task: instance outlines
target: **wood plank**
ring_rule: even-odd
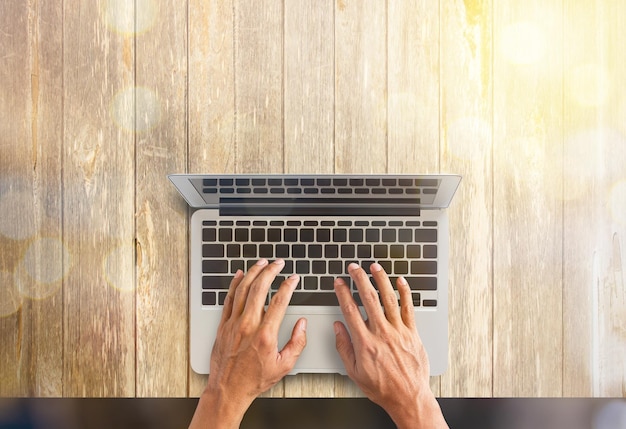
[[[519,2],[509,0],[494,2],[494,86],[494,252],[494,351],[493,396],[560,396],[562,392],[562,316],[563,214],[561,197],[563,176],[551,166],[562,164],[563,124],[562,113],[563,85],[562,38],[563,18],[560,0]]]
[[[135,149],[132,128],[134,90],[134,53],[132,37],[125,34],[129,22],[134,22],[134,4],[128,3],[125,8],[113,10],[104,9],[88,4],[64,3],[64,25],[63,74],[64,102],[63,193],[63,230],[74,264],[64,285],[64,359],[63,396],[135,396],[135,217]],[[102,6],[117,7],[121,4],[108,3]]]
[[[432,2],[422,0],[410,2],[392,2],[388,4],[387,35],[388,124],[387,173],[439,173],[439,132],[440,88],[439,79],[440,23],[439,8],[432,7]],[[440,376],[430,379],[431,388],[436,395],[440,396]]]
[[[136,34],[135,136],[137,142],[136,157],[137,300],[136,311],[137,322],[136,395],[157,397],[186,396],[188,392],[187,366],[189,361],[188,326],[188,295],[187,290],[188,256],[187,212],[178,194],[166,178],[167,173],[180,173],[186,171],[187,145],[186,127],[187,8],[185,3],[172,0],[149,3],[154,10],[138,10],[137,22],[142,23],[142,15],[147,22]]]
[[[62,392],[63,355],[62,334],[62,282],[69,265],[67,249],[62,238],[60,203],[61,199],[62,85],[62,13],[60,5],[36,2],[20,3],[5,2],[0,7],[0,79],[5,90],[0,98],[1,136],[2,155],[0,165],[3,177],[0,188],[0,336],[2,345],[0,355],[0,396],[60,396]]]
[[[626,95],[626,84],[622,81],[626,65],[623,59],[625,50],[619,38],[625,36],[621,21],[626,11],[624,5],[595,1],[566,5],[565,91],[564,116],[565,120],[564,177],[565,266],[564,275],[564,396],[623,396],[626,383],[626,370],[623,357],[626,353],[626,338],[624,327],[626,312],[622,247],[626,225],[624,216],[626,199],[624,167],[626,163],[624,129],[620,129],[624,122],[620,106]]]
[[[234,76],[234,29],[233,2],[216,0],[190,0],[188,18],[189,55],[188,86],[189,107],[188,112],[188,170],[194,173],[235,173],[235,99]],[[189,396],[199,396],[206,385],[207,376],[196,374],[189,366]],[[188,274],[185,278],[185,285],[188,281]]]
[[[235,145],[236,155],[235,170],[239,173],[284,173],[283,54],[283,3],[272,0],[265,0],[252,3],[237,0],[235,4],[234,52],[235,92]],[[282,381],[261,396],[269,397],[284,396],[284,382]]]
[[[380,1],[371,2],[366,8],[361,3],[338,1],[335,6],[335,173],[383,173],[387,171],[387,45],[387,21],[386,2]],[[348,377],[336,375],[335,380],[335,395],[340,397],[364,395]]]
[[[442,397],[492,397],[492,337],[493,333],[492,234],[492,116],[492,57],[492,1],[466,2],[455,0],[442,0],[441,26],[446,29],[441,35],[441,99],[442,171],[462,175],[463,179],[449,210],[450,222],[449,343],[449,369],[442,377]]]
[[[309,173],[324,174],[333,172],[334,146],[334,96],[333,13],[334,5],[332,0],[316,0],[298,1],[285,1],[284,46],[284,122],[285,134],[284,145],[286,173]],[[300,374],[295,376],[288,376],[284,381],[286,397],[334,397],[334,374]]]

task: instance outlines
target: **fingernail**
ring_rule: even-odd
[[[261,260],[257,261],[256,265],[262,266],[267,264],[269,262],[265,259],[259,259]]]
[[[238,278],[242,276],[243,272],[242,270],[238,269],[235,274],[234,277],[234,278]]]
[[[382,267],[381,265],[377,263],[373,263],[370,268],[371,271],[373,272],[377,272],[382,271]]]
[[[339,335],[340,331],[338,324],[339,323],[334,323],[333,326],[335,335]]]
[[[303,319],[300,321],[299,328],[300,330],[304,332],[306,331],[307,325],[307,319]]]
[[[342,278],[338,277],[337,277],[334,282],[336,284],[340,285],[344,285],[346,284],[344,280]]]
[[[398,280],[401,284],[406,285],[407,283],[406,279],[404,277],[400,276],[398,279]]]
[[[353,271],[354,270],[359,268],[359,266],[355,263],[350,263],[348,267],[349,272]]]
[[[282,259],[276,259],[274,262],[274,264],[279,265],[284,265],[285,263],[286,262]]]
[[[295,280],[299,281],[299,276],[298,274],[294,274],[290,276],[289,279],[291,280]]]

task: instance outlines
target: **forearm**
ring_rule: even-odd
[[[203,429],[207,428],[216,429],[238,429],[247,408],[241,401],[231,401],[227,400],[217,392],[213,392],[205,389],[200,399],[192,420],[188,429]]]

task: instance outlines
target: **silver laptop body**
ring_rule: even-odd
[[[354,261],[367,270],[372,262],[381,263],[394,282],[402,274],[411,285],[419,333],[429,357],[431,375],[443,374],[448,363],[448,255],[449,241],[447,209],[462,177],[454,175],[283,175],[173,174],[168,177],[193,210],[190,223],[190,357],[192,369],[201,374],[209,374],[210,356],[221,314],[222,303],[233,275],[239,269],[245,271],[261,257],[271,260],[281,257],[286,261],[285,267],[271,288],[268,302],[282,280],[295,272],[301,277],[279,332],[279,349],[286,343],[297,319],[307,317],[307,345],[291,373],[347,373],[335,348],[334,320],[344,321],[333,291],[333,278],[341,276],[350,284],[358,302],[356,289],[347,272],[347,265]]]

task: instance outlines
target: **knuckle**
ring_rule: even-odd
[[[360,313],[358,307],[354,301],[349,301],[342,304],[341,307],[344,314],[349,315],[355,313],[355,312]]]

